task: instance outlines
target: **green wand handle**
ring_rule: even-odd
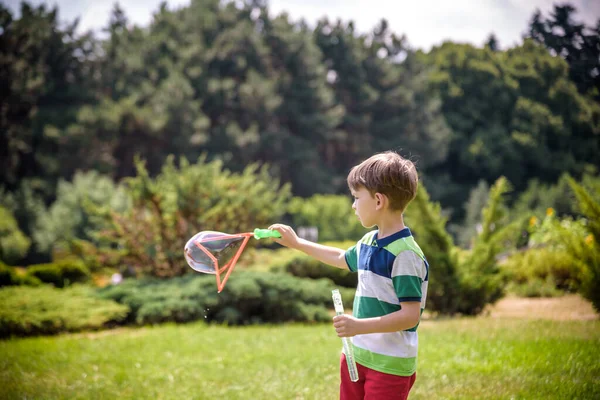
[[[258,228],[253,231],[255,240],[256,239],[271,238],[281,238],[281,234],[278,231],[269,229],[258,229]]]

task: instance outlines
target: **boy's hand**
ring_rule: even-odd
[[[360,331],[361,324],[360,320],[350,315],[344,314],[342,315],[338,315],[333,317],[333,325],[337,333],[338,337],[351,337],[362,333]]]
[[[274,238],[275,242],[287,247],[294,249],[298,247],[299,239],[297,235],[294,230],[290,227],[286,225],[280,224],[273,224],[268,228],[277,231],[283,236],[280,239]]]

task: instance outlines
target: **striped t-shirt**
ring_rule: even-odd
[[[406,228],[382,239],[377,239],[377,231],[368,232],[357,244],[346,251],[345,258],[350,270],[358,273],[358,284],[353,306],[353,316],[357,318],[369,318],[382,316],[400,310],[400,302],[420,301],[422,314],[425,305],[428,282],[428,265],[422,251],[415,241],[409,229]],[[417,325],[411,329],[389,333],[377,333],[353,336],[352,340],[355,360],[360,364],[377,371],[402,376],[410,376],[416,371],[418,342]]]

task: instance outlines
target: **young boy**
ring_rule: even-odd
[[[339,337],[352,337],[353,349],[359,376],[359,382],[351,382],[343,352],[341,358],[340,399],[406,399],[416,377],[416,365],[418,341],[417,328],[425,303],[428,281],[428,265],[422,252],[414,240],[409,229],[404,225],[403,212],[416,195],[418,176],[413,163],[394,152],[385,152],[371,157],[353,168],[346,179],[354,199],[352,207],[364,227],[378,227],[366,235],[354,246],[345,251],[300,239],[290,226],[276,224],[269,227],[281,233],[282,238],[275,240],[282,245],[302,251],[324,263],[358,273],[358,283],[353,308],[353,315],[342,315],[333,317],[333,324]]]

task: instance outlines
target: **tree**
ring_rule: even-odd
[[[564,170],[580,176],[588,164],[598,165],[596,154],[600,152],[599,125],[600,107],[579,93],[568,77],[568,65],[560,58],[551,56],[546,50],[530,40],[505,52],[493,52],[487,48],[479,49],[472,46],[446,43],[423,56],[437,68],[431,76],[431,87],[441,96],[443,113],[453,133],[447,156],[444,161],[426,171],[428,175],[449,175],[449,183],[457,184],[462,190],[454,190],[453,185],[448,185],[435,195],[445,205],[453,209],[453,218],[462,218],[462,205],[470,188],[482,179],[490,185],[499,176],[506,176],[518,192],[525,188],[528,180],[535,177],[545,182],[554,182]]]
[[[494,33],[491,33],[488,37],[485,44],[485,47],[490,49],[490,50],[495,52],[500,50],[498,39]]]
[[[264,25],[265,39],[271,53],[273,66],[279,71],[277,92],[283,100],[274,113],[281,123],[279,129],[269,135],[269,141],[264,144],[266,149],[275,150],[276,159],[272,161],[279,166],[282,179],[291,182],[295,194],[305,196],[315,193],[328,193],[332,191],[332,170],[328,161],[327,144],[335,136],[336,128],[344,114],[344,107],[336,103],[333,93],[326,83],[327,71],[322,62],[322,54],[307,28],[292,24],[285,13]],[[271,156],[266,158],[271,163]],[[260,153],[266,156],[267,151]]]
[[[445,229],[446,218],[442,216],[440,203],[431,202],[425,188],[420,184],[416,197],[407,209],[406,216],[406,223],[414,232],[415,238],[425,255],[431,269],[427,297],[427,306],[430,310],[444,314],[455,314],[460,303],[460,297],[461,287],[457,269],[458,260],[452,239]]]
[[[529,31],[526,36],[542,44],[554,55],[564,58],[568,62],[570,79],[575,83],[580,93],[589,95],[600,101],[600,18],[594,27],[588,27],[574,21],[573,16],[576,10],[572,5],[566,4],[561,5],[555,4],[553,10],[548,17],[544,18],[539,10],[535,12],[529,25]]]
[[[430,67],[417,59],[409,48],[405,37],[399,37],[389,30],[388,22],[383,20],[367,35],[358,35],[352,22],[346,23],[338,21],[334,24],[323,18],[315,30],[315,39],[323,54],[323,61],[327,69],[327,83],[334,91],[337,103],[343,105],[345,112],[334,136],[329,140],[326,158],[339,174],[337,191],[346,190],[344,178],[349,168],[376,152],[391,149],[399,150],[419,163],[419,167],[425,170],[445,159],[450,133],[441,112],[441,106],[437,94],[428,90]]]
[[[20,19],[15,20],[5,5],[0,5],[0,103],[2,107],[0,118],[0,183],[10,190],[15,190],[24,178],[37,178],[39,186],[43,188],[46,199],[52,199],[55,184],[58,177],[65,173],[56,156],[62,141],[60,131],[72,121],[78,107],[91,100],[91,90],[85,75],[85,65],[91,52],[91,37],[87,35],[77,37],[75,33],[77,21],[64,27],[59,26],[56,7],[49,11],[43,4],[35,8],[23,1]]]

